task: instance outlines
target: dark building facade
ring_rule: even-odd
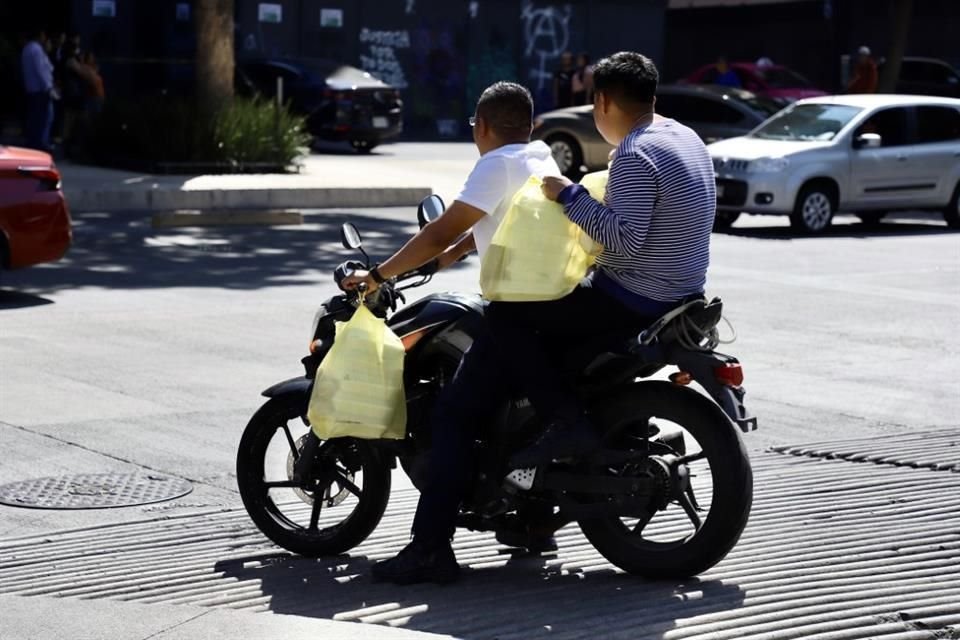
[[[662,62],[666,0],[573,0],[566,2],[521,0],[276,0],[272,2],[236,1],[236,58],[329,59],[360,67],[403,90],[406,132],[425,137],[462,137],[469,134],[466,121],[481,90],[496,80],[515,80],[531,88],[539,111],[552,107],[552,75],[562,51],[587,52],[595,59],[622,49],[639,50]],[[70,24],[100,57],[104,75],[114,94],[136,94],[166,86],[170,91],[189,91],[194,48],[192,2],[180,0],[114,0],[112,14],[94,15],[92,0],[73,0]]]

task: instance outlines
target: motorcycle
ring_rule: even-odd
[[[625,572],[651,578],[686,578],[715,566],[734,546],[746,525],[752,502],[752,469],[738,430],[749,433],[758,425],[744,406],[743,372],[738,359],[715,351],[723,302],[697,297],[659,319],[641,333],[612,345],[582,345],[565,359],[592,422],[602,433],[600,450],[583,459],[555,461],[537,469],[516,470],[508,467],[509,454],[533,442],[543,429],[528,400],[518,396],[505,401],[475,446],[477,464],[470,494],[463,499],[457,525],[474,531],[523,531],[531,512],[555,530],[574,521],[599,553]],[[422,268],[386,282],[364,300],[353,290],[326,299],[315,316],[304,375],[280,382],[261,392],[269,399],[251,418],[243,433],[237,457],[237,479],[244,506],[257,527],[272,541],[291,552],[310,557],[341,554],[363,542],[380,523],[390,496],[392,471],[398,462],[419,490],[425,485],[430,449],[429,417],[431,408],[480,328],[485,303],[478,295],[459,293],[432,294],[398,310],[406,290],[429,283],[436,268]],[[335,340],[335,322],[348,321],[359,304],[365,304],[399,336],[406,350],[404,378],[408,418],[404,440],[319,439],[311,430],[306,416],[315,371]],[[345,222],[340,237],[345,248],[362,253],[364,262],[347,261],[333,273],[338,285],[354,269],[370,266],[357,228]],[[417,208],[421,227],[441,214],[445,206],[437,196],[429,196]],[[677,367],[667,380],[650,378],[667,367]],[[705,393],[688,386],[696,381]]]

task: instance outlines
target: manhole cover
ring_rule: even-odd
[[[0,486],[0,504],[22,507],[45,509],[86,509],[131,506],[160,502],[183,496],[192,490],[191,483],[182,479],[157,475],[123,474],[83,474],[77,475],[42,478],[18,482]]]

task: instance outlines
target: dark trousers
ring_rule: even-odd
[[[466,493],[475,465],[473,444],[481,429],[490,423],[509,393],[504,374],[505,367],[501,361],[489,335],[480,334],[465,354],[451,382],[442,389],[431,418],[432,440],[427,483],[421,495],[413,523],[413,535],[419,540],[431,543],[444,543],[453,537],[460,504]]]
[[[25,129],[26,145],[31,148],[46,151],[50,151],[50,138],[53,119],[53,102],[48,92],[35,92],[27,94]]]
[[[582,412],[573,383],[578,370],[570,368],[571,364],[567,359],[571,352],[578,351],[585,356],[594,355],[619,344],[640,332],[656,318],[639,314],[592,285],[592,281],[587,279],[565,298],[544,302],[494,302],[489,305],[486,315],[487,324],[497,346],[509,364],[506,370],[511,374],[511,380],[527,395],[539,417],[546,423],[556,421],[575,422]],[[588,362],[578,361],[581,368]]]

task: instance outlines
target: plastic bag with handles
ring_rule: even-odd
[[[515,195],[508,210],[494,235],[481,263],[480,285],[483,296],[490,301],[543,301],[559,299],[570,293],[584,277],[602,249],[582,229],[567,218],[561,205],[546,198],[541,191],[542,179],[533,175]],[[606,185],[606,171],[587,175],[582,182],[594,198],[603,201]]]
[[[385,323],[361,304],[349,321],[337,324],[334,344],[318,368],[308,408],[307,416],[316,435],[323,440],[340,437],[353,437],[365,439],[403,439],[406,431],[406,406],[403,380],[404,348],[401,341]]]

